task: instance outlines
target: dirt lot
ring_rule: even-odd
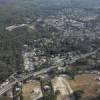
[[[97,78],[97,75],[91,74],[90,74],[84,74],[80,75],[77,75],[74,80],[70,80],[69,82],[71,86],[71,88],[75,91],[79,90],[83,90],[84,94],[83,93],[83,98],[86,97],[95,97],[96,95],[97,93],[98,95],[98,91],[100,94],[100,81],[95,79]]]
[[[34,100],[32,99],[33,93],[33,91],[37,89],[40,89],[40,83],[39,82],[34,80],[35,81],[31,80],[29,82],[28,80],[26,84],[23,84],[23,89],[22,89],[24,100]]]
[[[69,95],[73,93],[73,91],[70,86],[70,84],[69,84],[67,79],[61,76],[57,77],[55,77],[52,81],[53,87],[55,92],[57,90],[61,93],[57,96],[57,100],[70,100],[70,99]]]

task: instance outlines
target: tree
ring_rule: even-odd
[[[75,100],[80,100],[82,96],[83,93],[85,93],[81,90],[76,90],[78,91],[74,91],[73,96],[74,94]]]

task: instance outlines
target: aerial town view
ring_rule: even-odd
[[[100,100],[100,0],[0,0],[0,100]]]

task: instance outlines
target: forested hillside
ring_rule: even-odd
[[[11,32],[10,32],[6,30],[5,31],[5,27],[16,24],[20,24],[26,22],[24,21],[25,17],[23,16],[27,16],[27,12],[26,14],[24,10],[23,12],[23,9],[18,9],[12,5],[8,4],[6,6],[3,2],[3,5],[0,5],[0,82],[4,80],[9,76],[7,75],[9,75],[14,72],[17,71],[21,71],[22,68],[23,70],[23,63],[22,54],[22,50],[21,50],[24,43],[28,41],[30,38],[30,34],[25,27],[25,30],[24,28],[19,30],[15,30]],[[1,3],[1,0],[0,1]]]
[[[1,0],[0,1],[1,2],[0,9],[0,82],[4,80],[8,77],[8,75],[12,74],[14,72],[19,71],[23,71],[22,69],[24,68],[23,64],[22,53],[22,49],[24,44],[27,44],[36,38],[37,36],[41,37],[41,33],[32,31],[25,27],[20,29],[16,29],[11,32],[10,30],[10,32],[6,30],[6,27],[13,25],[23,24],[27,23],[27,18],[32,20],[33,23],[37,15],[39,15],[39,12],[37,13],[36,7],[32,7],[34,6],[29,4],[28,5],[23,3],[23,0],[15,3],[14,1],[12,6],[12,2],[9,2],[5,0],[5,2]],[[10,0],[13,1],[15,0]]]

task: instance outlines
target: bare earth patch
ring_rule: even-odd
[[[95,97],[98,93],[99,91],[100,93],[99,89],[100,91],[100,81],[96,80],[97,76],[98,75],[90,74],[83,74],[81,75],[77,75],[74,80],[70,80],[69,82],[71,86],[74,91],[81,90],[84,92],[83,97],[88,97],[86,96],[92,97],[90,96]]]
[[[39,89],[40,89],[40,83],[39,82],[34,80],[35,81],[31,80],[29,82],[28,80],[26,84],[23,84],[23,90],[22,88],[23,95],[22,93],[24,100],[33,100],[33,94],[34,90]]]

